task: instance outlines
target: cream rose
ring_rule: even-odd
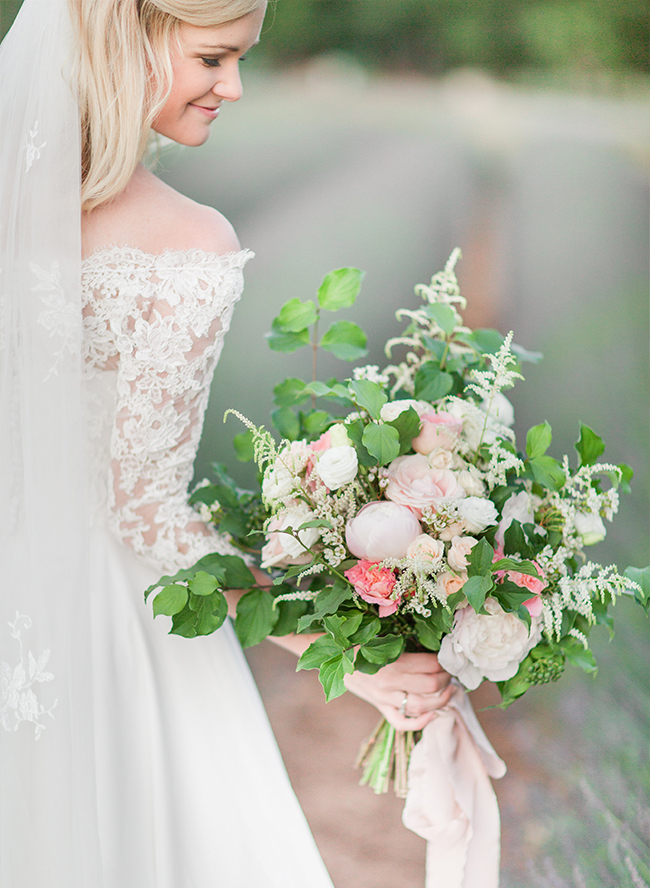
[[[319,458],[314,470],[329,490],[335,490],[354,480],[358,469],[357,453],[354,447],[348,445],[334,446],[324,452]]]
[[[530,629],[514,614],[505,613],[495,599],[487,598],[485,604],[488,615],[477,614],[470,605],[456,610],[454,627],[451,633],[444,637],[438,655],[439,663],[446,671],[455,676],[470,690],[476,689],[484,678],[493,681],[502,681],[514,677],[520,664],[534,646],[540,641],[542,633],[542,621],[540,616],[532,617]]]
[[[434,538],[427,534],[419,534],[409,546],[406,552],[406,556],[411,559],[429,563],[433,566],[437,566],[441,563],[444,556],[445,547],[443,542]]]
[[[448,571],[439,574],[436,581],[436,587],[445,599],[451,595],[461,590],[468,578],[466,573],[458,574]]]
[[[484,530],[488,526],[497,524],[498,518],[498,513],[496,508],[491,501],[482,497],[469,496],[458,503],[458,511],[464,522],[466,530],[470,533],[477,533]]]
[[[269,524],[267,535],[268,540],[261,553],[261,567],[265,569],[273,567],[283,567],[296,564],[304,564],[311,561],[312,555],[306,549],[314,545],[321,536],[321,530],[317,528],[307,528],[298,532],[298,539],[288,533],[281,532],[291,528],[295,529],[314,518],[314,514],[305,503],[297,502],[273,518]]]
[[[359,512],[346,526],[346,541],[351,553],[358,558],[370,561],[380,561],[386,558],[404,558],[409,546],[421,532],[421,526],[411,510],[403,506],[388,501],[377,501],[364,506]]]
[[[485,485],[482,480],[479,472],[475,466],[470,466],[458,472],[458,478],[459,482],[465,491],[468,497],[478,497],[483,496],[485,489]]]
[[[412,399],[401,399],[403,400],[390,401],[383,405],[380,411],[380,417],[383,422],[389,422],[393,421],[403,412],[412,407],[419,416],[431,409],[431,405],[425,402]]]
[[[478,540],[472,537],[466,536],[455,536],[452,540],[452,544],[447,555],[447,560],[449,565],[453,570],[458,571],[465,570],[468,566],[468,558],[472,548],[477,544]]]

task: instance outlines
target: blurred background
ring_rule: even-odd
[[[642,566],[650,561],[649,197],[650,131],[650,5],[644,0],[281,0],[268,14],[261,42],[244,67],[245,101],[224,109],[208,143],[198,150],[163,150],[160,175],[171,185],[226,214],[256,256],[246,270],[246,287],[219,365],[197,465],[197,478],[205,477],[213,460],[225,461],[243,485],[251,481],[250,467],[235,463],[230,440],[242,429],[232,417],[224,427],[223,410],[232,407],[268,426],[272,386],[287,376],[310,376],[307,357],[272,353],[263,338],[284,300],[313,298],[324,273],[351,264],[367,271],[359,303],[346,314],[369,333],[371,363],[384,364],[383,343],[400,330],[394,310],[417,305],[412,289],[441,268],[455,245],[464,251],[457,274],[468,303],[467,324],[515,331],[515,342],[545,355],[513,392],[520,443],[528,427],[547,418],[553,429],[552,454],[572,453],[581,420],[605,438],[607,461],[629,463],[636,473],[607,539],[588,554],[595,560]],[[617,604],[614,641],[601,628],[591,635],[600,670],[597,680],[569,671],[557,685],[536,688],[505,712],[491,708],[499,698],[488,686],[472,695],[481,720],[510,771],[496,786],[503,818],[503,888],[636,888],[650,885],[650,649],[647,619],[626,599]],[[298,673],[289,655],[266,643],[248,652],[293,782],[337,888],[422,888],[424,844],[400,825],[401,802],[357,786],[356,747],[376,722],[374,710],[348,695],[325,706],[315,674]],[[319,377],[349,375],[350,366],[322,360]],[[0,0],[2,34],[20,5],[16,0]]]

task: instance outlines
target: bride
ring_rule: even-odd
[[[331,885],[290,786],[241,650],[229,624],[210,637],[188,640],[166,634],[143,601],[143,590],[163,573],[190,565],[207,552],[232,550],[190,507],[186,499],[213,371],[242,285],[242,271],[249,258],[224,216],[171,190],[141,164],[151,130],[188,147],[203,144],[223,104],[241,97],[238,63],[259,40],[266,4],[258,0],[27,0],[0,51],[0,80],[3,84],[0,227],[0,556],[0,884],[5,888],[322,888]],[[449,698],[448,678],[432,654],[409,654],[374,675],[350,675],[348,688],[378,708],[397,728],[420,729]],[[293,635],[276,641],[299,655],[312,639]]]

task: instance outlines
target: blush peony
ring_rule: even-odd
[[[412,441],[412,447],[417,453],[425,455],[440,447],[450,451],[454,449],[462,428],[462,421],[451,414],[443,411],[437,413],[432,411],[421,415],[421,428],[419,433]]]
[[[541,640],[542,622],[540,617],[531,616],[530,630],[515,614],[505,613],[495,599],[487,598],[485,603],[486,615],[477,614],[470,605],[455,611],[455,624],[451,633],[443,638],[438,657],[440,665],[448,672],[457,677],[470,691],[478,687],[482,680],[501,681],[511,678],[516,674],[520,664],[534,646]]]
[[[345,571],[345,576],[354,587],[358,595],[365,601],[369,603],[379,605],[379,617],[390,616],[397,610],[399,603],[399,598],[392,599],[391,596],[396,582],[396,578],[392,570],[380,567],[378,563],[366,560],[360,560],[354,567]]]
[[[364,506],[346,526],[346,541],[351,553],[359,558],[377,562],[389,557],[396,558],[405,557],[409,546],[422,531],[419,522],[411,510],[403,506],[387,501],[377,501]]]
[[[421,518],[423,508],[434,507],[442,500],[455,500],[465,496],[465,492],[458,482],[452,470],[432,468],[425,456],[420,454],[397,457],[388,467],[388,484],[385,492],[388,499],[410,508]]]

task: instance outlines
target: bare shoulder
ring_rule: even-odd
[[[239,249],[239,243],[233,228],[225,217],[213,208],[202,205],[177,192],[146,170],[139,168],[124,193],[111,202],[84,215],[82,225],[84,256],[108,246],[132,246],[149,253],[198,249],[206,252],[227,253]]]

